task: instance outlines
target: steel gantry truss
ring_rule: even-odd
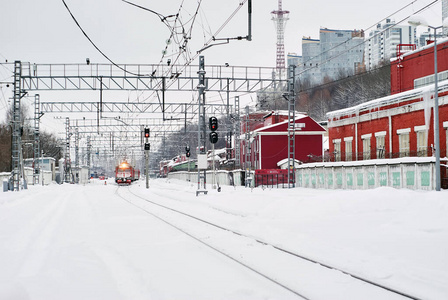
[[[167,104],[163,107],[158,103],[142,103],[120,102],[102,102],[102,105],[98,102],[80,102],[76,101],[70,102],[50,102],[41,102],[41,110],[43,113],[82,112],[96,112],[101,108],[101,113],[159,113],[182,114],[197,115],[199,110],[199,105],[196,103],[179,103]],[[207,104],[206,109],[206,113],[211,114],[217,114],[222,115],[227,113],[228,108],[227,104]]]
[[[139,90],[162,91],[196,91],[199,84],[197,73],[199,66],[191,65],[186,66],[180,65],[144,65],[140,64],[132,65],[90,64],[39,64],[21,63],[21,76],[23,88],[28,91],[37,90],[99,90],[102,86],[102,90]],[[205,90],[219,92],[225,91],[245,93],[267,88],[281,81],[272,78],[272,68],[264,67],[221,66],[212,65],[203,67],[207,75]]]

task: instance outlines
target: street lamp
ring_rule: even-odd
[[[434,140],[436,151],[435,155],[436,157],[436,165],[435,163],[436,171],[436,191],[440,191],[441,187],[440,161],[440,150],[439,127],[439,115],[438,92],[438,81],[437,58],[437,40],[436,31],[441,28],[448,27],[448,18],[444,19],[442,26],[434,27],[429,25],[425,19],[422,16],[414,15],[407,20],[409,24],[417,27],[420,26],[424,26],[429,28],[434,29],[434,71],[435,91],[434,100],[435,98],[434,115],[435,126],[434,131]]]

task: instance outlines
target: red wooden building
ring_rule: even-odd
[[[414,156],[432,156],[434,152],[434,54],[434,45],[432,44],[421,49],[404,54],[391,62],[391,83],[392,95],[379,99],[374,100],[346,109],[328,113],[329,148],[333,161],[343,161]],[[446,80],[448,72],[448,39],[443,39],[438,46],[439,102],[439,126],[440,152],[442,157],[447,156],[448,99],[448,80]]]
[[[255,113],[249,115],[249,122],[245,122],[244,117],[242,128],[240,160],[241,166],[245,166],[246,156],[251,164],[251,169],[275,169],[279,168],[277,164],[280,161],[288,157],[288,117],[287,112],[272,112],[270,113]],[[296,114],[295,147],[295,159],[301,161],[307,161],[310,156],[322,156],[323,148],[323,136],[325,129],[307,115],[301,114]]]

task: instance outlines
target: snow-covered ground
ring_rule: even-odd
[[[316,264],[307,264],[280,256],[272,247],[256,243],[255,238],[280,247],[422,299],[448,299],[448,191],[428,192],[382,188],[366,191],[295,189],[250,189],[223,186],[221,193],[209,188],[208,195],[195,196],[196,184],[174,180],[159,179],[150,181],[150,188],[146,190],[144,180],[129,187],[117,187],[110,178],[107,185],[97,179],[86,185],[70,185],[30,186],[27,191],[0,193],[0,299],[240,299],[300,299],[300,297],[232,260],[238,260],[310,299],[407,299],[389,295],[377,287],[369,291],[367,285],[341,273],[332,275]],[[193,215],[254,238],[246,238],[205,225],[148,203],[135,195]],[[228,257],[211,250],[207,244],[221,249]]]

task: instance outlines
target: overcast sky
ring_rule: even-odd
[[[9,1],[4,0],[1,5],[0,16],[0,52],[2,59],[28,61],[38,63],[75,63],[84,62],[87,56],[93,62],[107,62],[88,41],[76,25],[63,4],[62,0],[31,0]],[[128,4],[120,0],[65,0],[81,26],[102,51],[116,63],[158,63],[170,34],[168,28],[162,24],[158,16]],[[373,1],[347,0],[338,1],[322,0],[307,1],[295,0],[283,0],[283,9],[290,11],[285,33],[285,52],[301,52],[301,38],[305,36],[318,37],[320,27],[335,29],[367,29],[401,8],[413,2],[412,5],[392,17],[397,22],[428,4],[434,0],[377,0]],[[208,64],[222,64],[226,62],[235,65],[275,66],[276,34],[270,12],[278,7],[278,2],[274,0],[253,0],[253,42],[233,41],[227,45],[213,47],[203,52]],[[238,6],[241,0],[203,0],[200,13],[196,19],[189,44],[191,53],[196,54],[203,44],[225,21]],[[247,35],[247,3],[217,37],[224,38]],[[166,16],[176,14],[182,1],[178,0],[153,1],[147,0],[130,0],[133,2]],[[180,14],[188,29],[191,23],[186,23],[197,7],[197,1],[188,0]],[[441,4],[439,3],[425,12],[434,23],[441,24]],[[174,44],[167,54],[173,53]]]
[[[34,63],[84,63],[87,56],[93,64],[109,62],[96,50],[79,29],[65,7],[62,0],[27,0],[13,1],[3,0],[0,8],[0,62],[18,60]],[[96,45],[115,63],[156,64],[161,60],[170,32],[157,15],[126,3],[120,0],[65,0],[80,25]],[[285,31],[285,52],[301,53],[301,40],[304,35],[319,39],[319,27],[326,27],[332,29],[368,29],[403,7],[414,3],[390,18],[396,21],[400,21],[434,1],[432,0],[377,0],[373,1],[347,0],[316,0],[312,1],[292,0],[283,0],[283,9],[290,12]],[[275,27],[271,19],[271,11],[278,9],[278,2],[274,0],[253,0],[252,41],[232,41],[228,44],[212,47],[201,53],[205,56],[206,64],[222,64],[274,67],[276,62],[276,36]],[[195,56],[197,52],[217,31],[238,7],[241,0],[203,0],[199,13],[194,21],[191,37],[188,41],[189,57]],[[180,11],[180,18],[186,29],[190,29],[198,1],[186,0],[181,10],[178,10],[183,0],[130,0],[132,2],[157,12],[164,16],[175,15]],[[247,4],[245,4],[216,37],[221,39],[247,35]],[[430,23],[437,26],[442,23],[441,0],[423,13]],[[0,110],[5,111],[9,90],[2,84],[0,96]],[[176,53],[179,47],[175,42],[168,46],[163,62]],[[4,68],[0,68],[0,82],[12,76]]]

